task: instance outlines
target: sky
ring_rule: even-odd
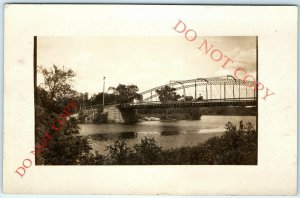
[[[91,95],[102,91],[103,83],[103,76],[106,77],[105,85],[107,91],[108,87],[115,87],[119,84],[134,84],[138,86],[141,92],[167,83],[171,80],[183,80],[229,75],[233,75],[234,69],[238,67],[242,67],[254,76],[256,75],[256,37],[205,37],[206,40],[225,55],[234,60],[234,63],[230,64],[224,69],[220,66],[220,62],[214,61],[202,51],[198,49],[204,38],[198,38],[194,42],[188,41],[181,36],[171,37],[37,37],[37,61],[38,65],[46,68],[52,67],[53,64],[73,70],[77,75],[74,82],[74,89],[82,93],[87,92]],[[44,80],[39,73],[37,79],[39,84]]]

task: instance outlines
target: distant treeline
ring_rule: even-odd
[[[192,119],[198,119],[203,115],[227,115],[246,116],[244,115],[251,116],[256,116],[257,112],[256,107],[248,107],[250,108],[242,107],[200,107],[202,108],[192,107],[187,108],[181,107],[172,107],[168,108],[152,108],[138,109],[137,112],[139,118],[148,117],[158,117],[162,119],[176,119],[180,120],[185,119],[191,120]]]

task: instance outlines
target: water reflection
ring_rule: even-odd
[[[175,135],[179,135],[179,131],[162,131],[161,134],[163,136]]]
[[[182,130],[181,130],[180,125],[176,125],[176,124],[174,125],[175,122],[164,122],[160,125],[159,129],[160,135],[165,136],[175,135],[179,135],[181,131],[182,132],[184,131]]]
[[[135,132],[130,131],[128,132],[111,133],[102,133],[94,134],[90,135],[91,138],[98,141],[104,141],[118,139],[133,139],[137,137],[137,133]]]

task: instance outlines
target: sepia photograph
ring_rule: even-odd
[[[218,196],[237,195],[295,195],[297,191],[297,40],[298,6],[220,5],[163,5],[119,4],[6,4],[5,8],[4,33],[4,79],[3,192],[10,194],[85,195],[161,195],[165,196],[192,195]]]
[[[257,115],[257,70],[258,66],[257,57],[258,49],[256,36],[222,36],[199,38],[198,46],[194,47],[188,43],[193,37],[170,36],[134,37],[54,37],[34,36],[35,104],[35,157],[36,165],[257,165],[258,146]],[[179,32],[185,26],[180,20],[173,30]],[[244,67],[233,67],[233,61],[237,64]]]

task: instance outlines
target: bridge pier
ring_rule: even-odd
[[[118,107],[114,106],[108,106],[103,108],[103,113],[107,113],[107,122],[110,123],[133,123],[137,122],[137,117],[136,110],[134,109],[119,109]]]

